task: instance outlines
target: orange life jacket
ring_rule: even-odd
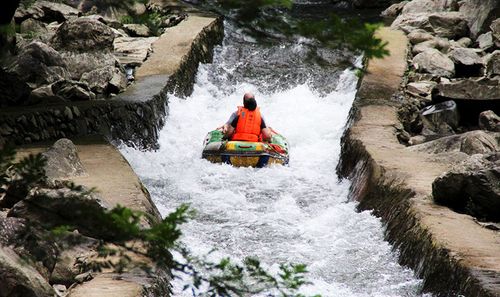
[[[249,110],[239,105],[237,114],[238,116],[237,126],[236,124],[235,132],[232,137],[232,140],[249,141],[255,142],[259,141],[259,137],[261,132],[261,123],[262,121],[259,107],[252,111]]]

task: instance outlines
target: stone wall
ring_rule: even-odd
[[[221,42],[223,37],[223,23],[221,17],[215,23],[201,31],[193,44],[191,50],[184,58],[178,70],[168,80],[164,89],[159,93],[144,101],[123,100],[120,95],[113,99],[78,102],[70,102],[64,105],[18,108],[7,108],[0,110],[0,144],[3,138],[18,144],[23,144],[40,141],[56,140],[62,137],[73,137],[96,134],[101,134],[113,140],[122,142],[142,148],[153,148],[157,147],[158,132],[164,123],[164,119],[168,111],[167,100],[167,93],[172,92],[182,96],[187,96],[193,91],[193,85],[199,63],[206,63],[211,61],[213,47]]]

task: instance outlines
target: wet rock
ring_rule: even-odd
[[[426,49],[424,52],[420,53],[413,58],[413,62],[414,66],[418,71],[423,72],[429,73],[435,76],[451,77],[454,76],[455,70],[455,66],[453,62],[447,56],[436,49]]]
[[[15,73],[9,73],[0,68],[0,107],[12,106],[19,105],[23,105],[27,100],[29,96],[30,90],[29,86]]]
[[[91,92],[89,87],[86,83],[77,81],[69,80],[60,80],[52,85],[52,90],[54,94],[66,100],[71,101],[85,101],[95,99],[95,93]]]
[[[54,47],[59,50],[82,52],[103,51],[112,51],[113,49],[114,34],[111,28],[96,20],[91,18],[80,18],[72,20],[66,22],[60,26],[51,42]]]
[[[477,41],[479,48],[484,49],[482,50],[487,50],[493,47],[494,45],[492,32],[489,32],[482,34],[478,37],[476,41]]]
[[[495,11],[498,5],[498,0],[482,0],[480,1],[461,1],[459,11],[467,21],[468,25],[470,29],[471,37],[474,38],[478,35],[479,32],[484,31],[485,23],[491,16]]]
[[[500,116],[499,116],[494,112],[490,110],[482,112],[481,112],[479,116],[479,127],[484,130],[498,132],[500,132]]]
[[[398,16],[401,12],[405,5],[411,1],[403,1],[398,3],[393,4],[386,9],[381,13],[381,16],[384,17],[394,18]]]
[[[421,116],[423,121],[424,129],[429,132],[422,134],[432,134],[447,135],[454,134],[454,129],[458,128],[459,120],[459,115],[455,101],[447,101],[433,105],[429,106],[421,110]]]
[[[51,179],[55,179],[72,177],[85,175],[85,170],[79,158],[76,147],[71,140],[63,138],[55,142],[47,151],[42,154],[47,158],[47,163],[45,168],[47,177]],[[69,112],[72,119],[72,114],[69,108],[65,107]]]
[[[496,50],[484,60],[486,60],[486,75],[489,77],[500,75],[500,50]]]
[[[48,297],[52,297],[54,293],[52,288],[46,280],[34,269],[30,266],[25,264],[25,260],[21,259],[11,248],[0,246],[0,283],[2,284],[0,287],[0,296],[25,296]]]
[[[151,33],[149,29],[146,25],[142,24],[124,24],[123,27],[126,33],[132,37],[148,37],[152,34]]]
[[[30,86],[34,88],[60,80],[65,79],[68,75],[64,61],[61,55],[51,47],[41,42],[33,41],[23,49],[21,53],[17,56],[15,61],[8,68],[9,72],[15,73],[23,80],[27,82]]]
[[[435,95],[440,97],[458,100],[500,100],[500,86],[498,80],[483,78],[479,79],[458,79],[451,81],[442,81],[436,86],[435,91],[436,91]]]
[[[65,21],[79,16],[80,12],[72,7],[59,2],[55,2],[39,0],[34,2],[31,6],[27,8],[23,6],[17,9],[14,17],[16,21],[16,23],[20,23],[26,19],[31,18],[42,21],[48,23],[56,21],[56,22],[61,23]]]
[[[409,33],[407,36],[410,42],[415,45],[425,41],[432,40],[434,39],[434,36],[425,30],[419,29]]]
[[[495,153],[487,156],[477,155],[471,156],[468,160],[457,166],[451,171],[446,173],[435,180],[432,185],[432,191],[435,202],[439,204],[447,206],[459,212],[469,214],[476,217],[481,220],[485,220],[497,222],[500,221],[500,194],[500,153]]]
[[[36,222],[41,226],[47,229],[51,229],[60,225],[74,226],[82,234],[86,236],[100,238],[100,237],[109,238],[111,230],[102,229],[103,220],[102,213],[107,209],[107,205],[94,193],[87,193],[67,188],[33,188],[25,199],[15,204],[9,211],[8,216],[23,218],[30,222]]]
[[[143,61],[145,61],[149,53],[152,49],[151,48],[152,43],[156,41],[158,37],[139,38],[129,37],[120,37],[115,39],[114,45],[115,49],[114,53],[122,65],[125,65],[135,67],[142,65]]]
[[[401,14],[392,24],[390,27],[403,30],[407,34],[417,29],[421,29],[440,37],[451,39],[456,39],[468,36],[468,26],[462,15],[457,12],[440,12],[431,14],[425,13],[411,13]]]

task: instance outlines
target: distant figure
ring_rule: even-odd
[[[243,95],[243,106],[238,106],[237,111],[233,112],[227,122],[223,126],[218,128],[223,132],[226,138],[233,140],[257,142],[260,141],[270,141],[272,134],[272,129],[267,127],[263,117],[260,112],[260,108],[257,107],[257,103],[253,94],[248,92]]]

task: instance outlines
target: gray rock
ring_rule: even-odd
[[[391,28],[400,29],[407,33],[407,34],[417,29],[421,29],[440,37],[451,39],[456,39],[468,36],[468,26],[462,15],[457,12],[440,12],[436,13],[412,13],[402,14],[392,23]]]
[[[420,53],[413,58],[413,62],[414,66],[418,71],[423,72],[429,73],[435,76],[453,77],[455,72],[455,66],[453,62],[447,56],[436,49],[426,49],[424,52]]]
[[[415,145],[407,150],[429,153],[430,154],[457,153],[464,153],[468,155],[491,153],[497,152],[500,147],[500,133],[491,132],[479,130],[471,131],[462,134],[446,136],[420,144]]]
[[[474,49],[464,48],[456,48],[458,49],[454,49],[450,52],[448,54],[451,60],[457,64],[468,65],[468,66],[475,65],[482,65],[483,62],[481,57],[478,55]]]
[[[20,25],[20,32],[23,34],[34,34],[38,35],[46,33],[48,33],[48,30],[45,24],[41,21],[29,18],[29,19],[24,20]]]
[[[485,59],[486,65],[486,75],[489,77],[497,76],[500,75],[500,50],[496,50],[490,55]]]
[[[423,81],[419,82],[415,82],[409,83],[408,82],[406,90],[411,94],[427,98],[431,96],[433,88],[437,85],[437,83],[432,81]]]
[[[21,23],[25,19],[31,18],[36,19],[48,23],[56,21],[56,22],[61,23],[65,21],[79,16],[80,12],[72,7],[65,4],[59,2],[55,2],[39,0],[32,4],[28,9],[22,6],[17,10],[14,17],[17,23]]]
[[[421,111],[421,116],[425,130],[432,131],[434,134],[445,135],[453,134],[453,130],[457,128],[459,123],[460,118],[455,101],[451,101],[447,101],[433,105],[428,106]],[[430,134],[428,133],[422,133],[425,134]]]
[[[457,100],[500,100],[500,88],[499,81],[485,78],[479,79],[457,79],[453,81],[441,81],[436,87],[436,96]]]
[[[135,67],[142,65],[143,61],[145,61],[148,55],[151,50],[152,43],[156,41],[158,37],[139,38],[127,37],[120,37],[115,39],[114,45],[115,49],[114,54],[123,66],[124,65]]]
[[[401,12],[405,5],[411,1],[403,1],[398,3],[393,4],[386,9],[381,13],[381,16],[384,17],[394,18],[398,16]]]
[[[436,40],[435,39],[431,39],[431,40],[424,41],[413,46],[412,50],[412,54],[415,55],[416,55],[425,51],[428,49],[436,49],[438,44]]]
[[[450,44],[452,48],[467,48],[471,46],[472,45],[472,41],[471,39],[467,37],[463,37],[456,41],[450,41]]]
[[[63,58],[67,67],[71,79],[76,80],[80,80],[83,74],[89,72],[108,66],[113,67],[119,66],[119,63],[116,57],[111,53],[85,52],[86,53],[70,52],[62,52],[61,55]]]
[[[500,48],[500,18],[498,18],[492,22],[490,26],[491,31],[493,36],[494,44],[495,42],[496,47]]]
[[[409,33],[407,36],[410,42],[415,45],[416,44],[430,40],[434,40],[434,36],[430,33],[424,30],[420,29],[419,29]]]
[[[493,221],[496,222],[500,221],[500,189],[500,153],[495,153],[490,155],[475,155],[452,170],[439,177],[432,183],[432,190],[433,196],[436,203],[447,206],[459,212],[469,214],[483,220]]]
[[[126,88],[128,84],[128,80],[126,76],[123,72],[116,68],[110,81],[109,82],[108,89],[111,94],[117,94],[124,91]]]
[[[29,86],[15,73],[9,73],[0,68],[0,77],[1,75],[0,84],[0,107],[13,106],[18,105],[16,106],[23,105],[27,101],[29,96],[30,90]]]
[[[498,132],[500,132],[500,116],[499,116],[494,112],[490,110],[488,110],[480,113],[479,118],[479,127],[484,130]]]
[[[487,50],[493,47],[494,45],[492,32],[491,31],[480,35],[477,39],[477,42],[480,48],[484,50]]]
[[[142,24],[124,24],[123,27],[126,33],[132,37],[148,37],[152,34],[151,33],[149,29],[146,25]]]
[[[79,158],[76,147],[71,140],[63,138],[57,141],[43,154],[47,160],[47,164],[45,168],[47,177],[51,179],[55,179],[66,178],[85,175],[86,173],[84,168]],[[69,112],[72,118],[72,112],[66,107]]]
[[[467,22],[470,29],[471,36],[473,39],[477,36],[479,32],[483,31],[485,23],[491,16],[495,11],[498,5],[498,0],[487,0],[473,1],[469,0],[467,1],[461,1],[460,8],[459,10],[462,14],[464,18]]]
[[[85,101],[95,99],[95,93],[91,92],[89,87],[86,83],[77,81],[69,80],[60,80],[52,85],[52,90],[55,95],[69,101]]]
[[[26,264],[25,260],[21,259],[11,248],[0,246],[0,283],[2,284],[0,287],[0,296],[23,296],[46,297],[51,297],[54,295],[54,291],[47,281],[33,268]]]
[[[108,95],[112,93],[116,94],[124,91],[127,86],[127,81],[124,72],[119,68],[112,66],[106,66],[87,73],[83,74],[81,80],[89,85],[92,91],[96,93]]]
[[[443,7],[440,5],[439,1],[431,0],[414,0],[405,5],[401,12],[402,14],[415,13],[430,13],[434,12],[443,11]]]
[[[112,51],[113,49],[114,34],[111,28],[96,20],[91,18],[80,18],[68,21],[59,27],[51,42],[54,47],[59,50],[82,52],[103,51]]]
[[[28,83],[32,88],[36,88],[42,85],[46,85],[65,78],[68,77],[68,73],[66,69],[66,65],[61,55],[51,47],[43,43],[37,41],[33,41],[23,49],[21,53],[17,56],[15,61],[8,67],[9,71],[18,74],[20,78]]]

